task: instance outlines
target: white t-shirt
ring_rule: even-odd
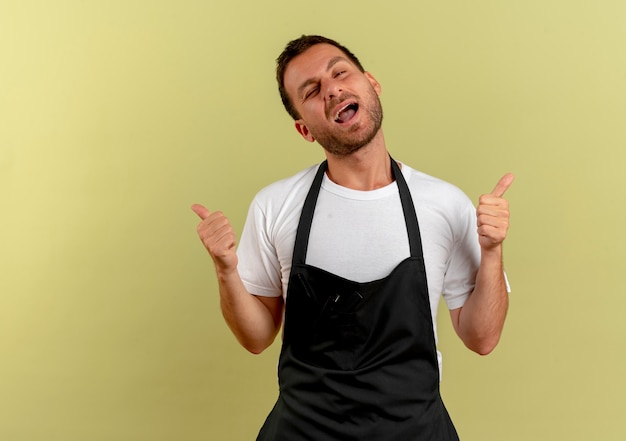
[[[357,282],[365,282],[384,278],[410,254],[406,227],[396,182],[372,191],[359,191],[339,186],[324,176],[313,219],[307,253],[306,263]],[[480,260],[475,208],[467,196],[455,186],[415,170],[402,164],[402,172],[409,187],[419,222],[434,328],[436,337],[436,314],[441,296],[450,310],[461,307],[473,289]],[[286,296],[296,232],[303,204],[317,170],[317,164],[287,179],[276,182],[261,190],[252,202],[238,248],[239,271],[245,286],[250,293],[262,296]]]

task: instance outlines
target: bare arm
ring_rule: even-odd
[[[507,174],[497,184],[492,193],[481,196],[477,210],[479,242],[481,249],[481,261],[476,279],[475,288],[462,307],[450,311],[452,322],[456,332],[468,348],[482,355],[490,353],[496,346],[500,338],[508,308],[508,295],[504,278],[502,251],[503,242],[506,237],[509,225],[509,206],[503,195],[513,181],[513,175]]]
[[[191,208],[202,220],[197,228],[198,234],[205,247],[211,256],[216,270],[219,289],[221,310],[226,322],[242,346],[252,353],[260,353],[272,344],[281,326],[283,311],[283,297],[260,297],[250,294],[245,288],[237,270],[236,237],[228,219],[220,212],[211,212],[203,206],[195,204]]]

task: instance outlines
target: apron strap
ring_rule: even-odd
[[[391,162],[393,175],[396,181],[398,188],[405,219],[410,248],[411,257],[423,258],[421,238],[415,207],[406,181],[396,161],[391,158]]]
[[[305,200],[298,225],[294,247],[292,265],[300,264],[304,266],[308,247],[309,236],[316,204],[324,175],[328,167],[326,160],[320,164],[310,189]]]

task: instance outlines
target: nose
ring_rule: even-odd
[[[327,81],[325,85],[325,97],[327,101],[329,101],[341,95],[342,91],[342,89],[341,84],[337,81],[332,79]]]

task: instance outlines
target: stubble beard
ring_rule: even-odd
[[[368,102],[360,104],[359,111],[365,113],[366,118],[361,122],[354,124],[347,130],[342,130],[322,129],[317,133],[311,132],[319,144],[329,153],[338,156],[347,156],[359,150],[370,143],[376,136],[382,126],[383,114],[382,107],[379,97],[372,88]],[[368,126],[364,128],[364,124]]]

